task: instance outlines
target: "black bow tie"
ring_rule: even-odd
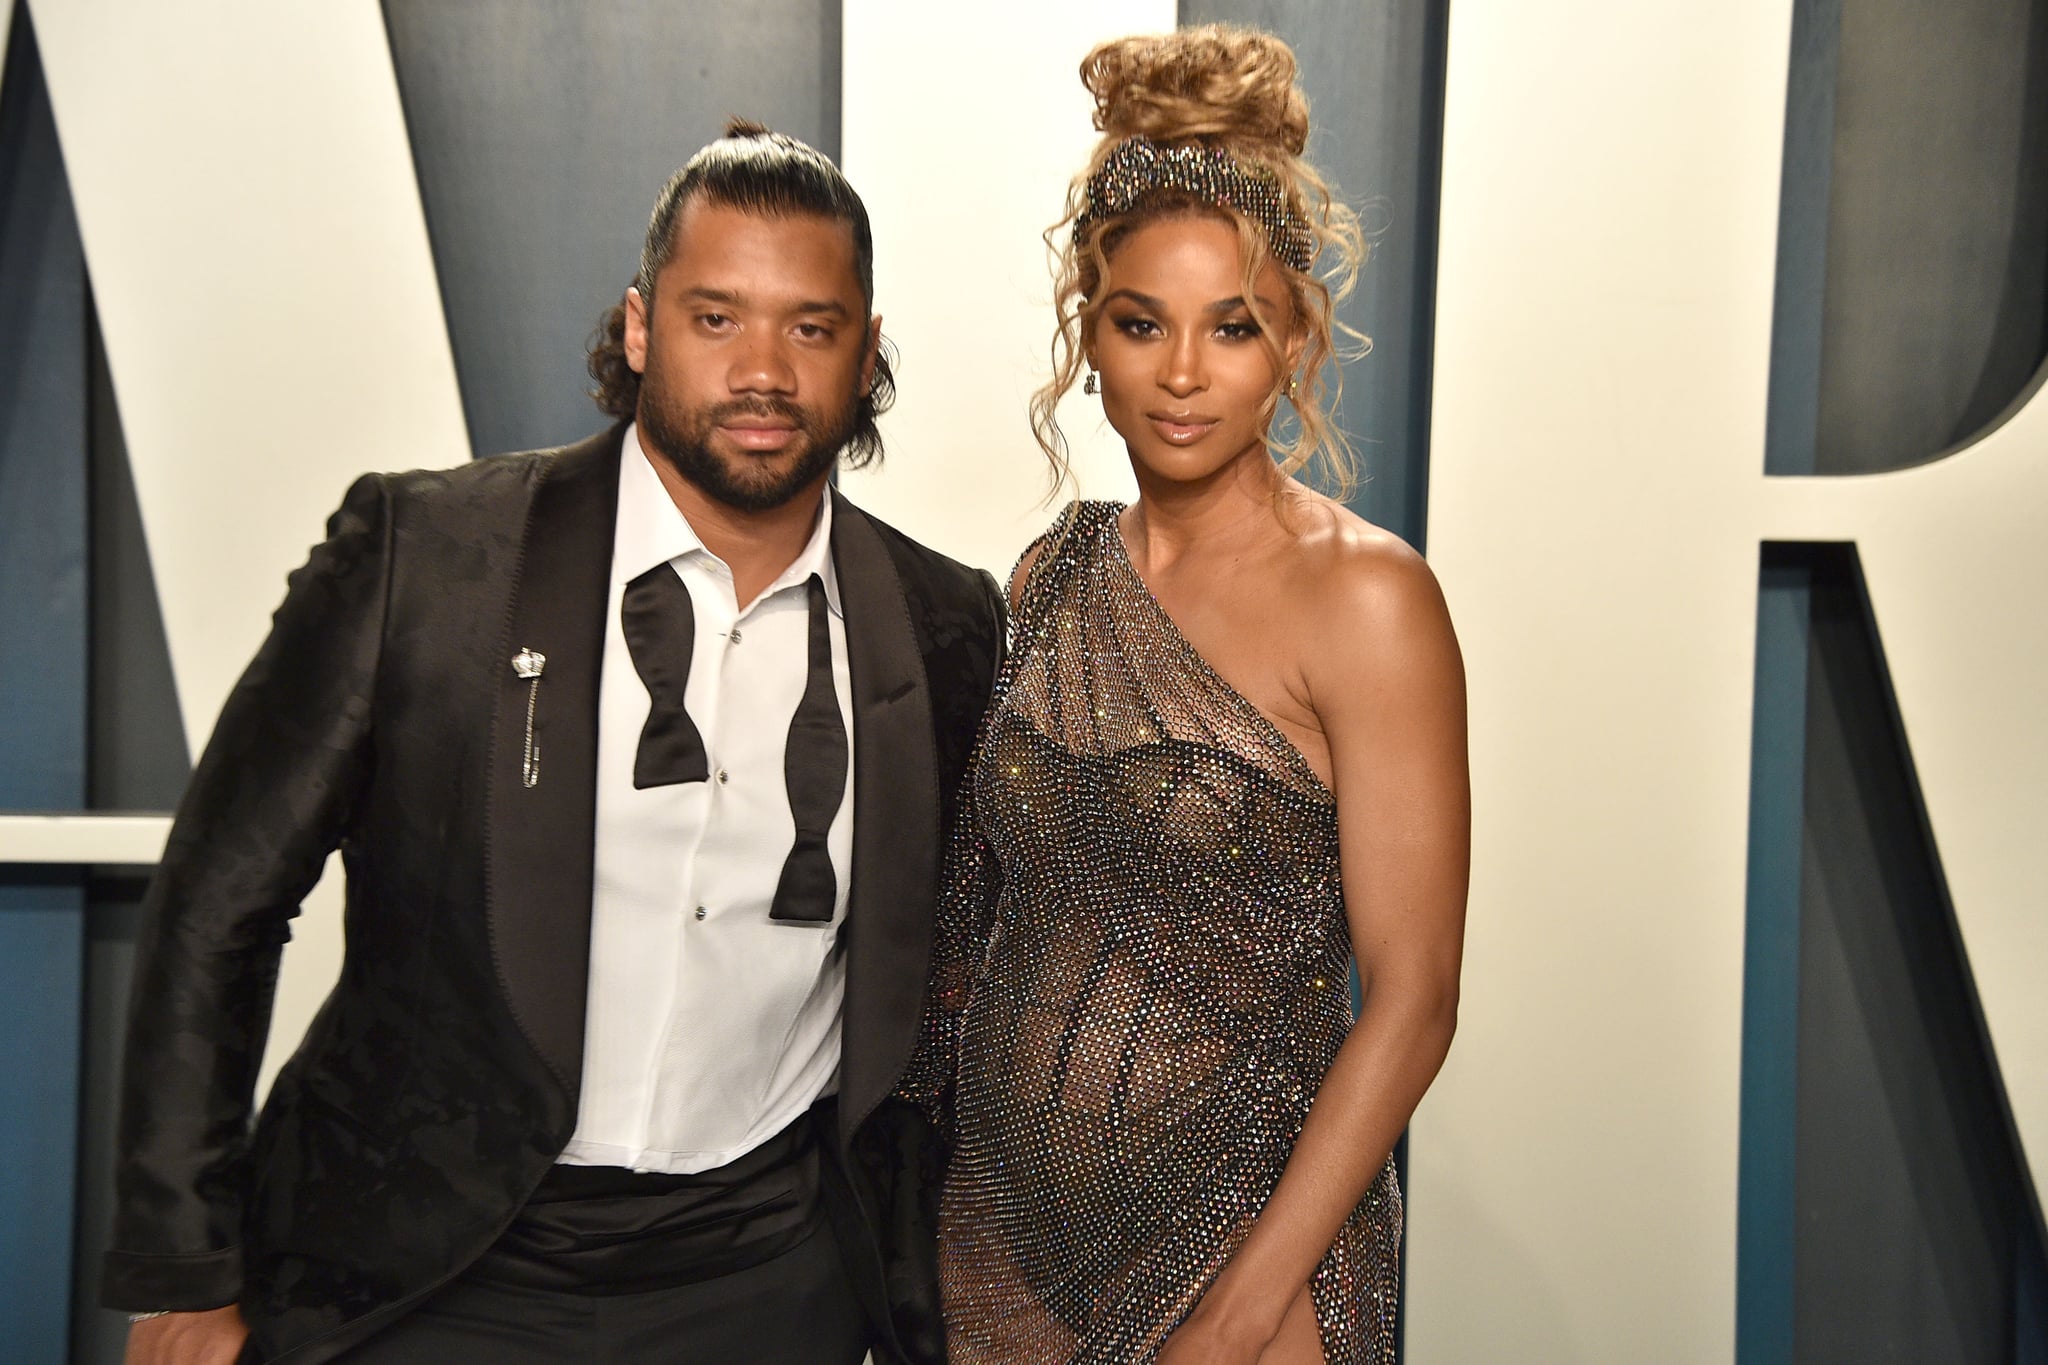
[[[633,774],[635,789],[707,780],[709,772],[706,752],[700,732],[684,706],[695,637],[694,612],[689,592],[671,565],[665,562],[629,581],[622,600],[621,627],[632,661],[650,696],[650,711],[639,740]]]
[[[843,799],[848,768],[847,736],[834,687],[827,604],[821,577],[814,573],[805,584],[809,610],[807,683],[792,719],[785,755],[785,778],[796,836],[775,890],[770,918],[785,921],[830,922],[836,901],[836,879],[826,840]],[[685,699],[695,639],[694,611],[688,589],[667,562],[631,579],[622,598],[621,624],[630,657],[650,696],[650,711],[640,737],[634,768],[635,789],[707,780],[710,768],[701,734],[686,710]]]

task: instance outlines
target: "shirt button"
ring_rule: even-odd
[[[722,768],[717,771],[716,776],[718,782],[722,785],[728,782],[728,774],[726,770]]]
[[[705,907],[700,905],[694,909],[694,918],[699,921],[703,921],[707,915],[707,911]]]
[[[729,639],[731,643],[736,645],[742,642],[742,632],[740,628],[736,627],[729,632]]]

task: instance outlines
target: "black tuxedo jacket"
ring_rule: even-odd
[[[133,1309],[210,1307],[239,1300],[262,1354],[313,1363],[341,1352],[465,1267],[499,1235],[573,1134],[580,1086],[592,887],[597,699],[622,427],[563,450],[496,457],[446,471],[366,476],[353,487],[274,618],[272,633],[229,699],[184,799],[149,895],[130,1024],[117,1173],[118,1217],[104,1282],[108,1304]],[[845,606],[857,760],[839,1135],[828,1202],[842,1235],[857,1238],[856,1288],[888,1332],[882,1350],[912,1361],[943,1360],[932,1249],[930,1134],[911,1107],[889,1098],[918,1032],[943,828],[1000,655],[1002,596],[991,579],[917,545],[834,495],[833,551]],[[287,924],[337,846],[347,871],[346,954],[340,979],[250,1129],[249,1114]],[[509,660],[527,646],[548,658],[535,705],[540,781],[522,784],[528,690]]]

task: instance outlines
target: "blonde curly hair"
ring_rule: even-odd
[[[1309,105],[1297,82],[1297,60],[1288,45],[1269,33],[1213,23],[1164,35],[1127,37],[1097,45],[1080,64],[1080,78],[1095,99],[1094,126],[1104,135],[1068,192],[1065,214],[1043,235],[1054,260],[1055,334],[1052,345],[1053,376],[1029,402],[1033,431],[1051,466],[1053,494],[1072,477],[1066,442],[1055,409],[1086,366],[1086,348],[1102,306],[1100,285],[1117,245],[1143,223],[1197,212],[1227,218],[1238,230],[1245,294],[1272,360],[1277,380],[1262,406],[1262,426],[1270,426],[1291,379],[1299,430],[1292,440],[1268,444],[1284,474],[1293,475],[1319,459],[1327,482],[1341,494],[1356,484],[1356,462],[1350,443],[1329,417],[1341,394],[1341,372],[1325,386],[1326,361],[1364,355],[1370,341],[1335,318],[1336,303],[1351,292],[1368,252],[1356,213],[1336,199],[1331,186],[1303,157],[1309,133]],[[1088,207],[1088,184],[1118,146],[1137,136],[1165,147],[1195,145],[1221,151],[1253,171],[1275,177],[1291,216],[1306,227],[1314,242],[1309,270],[1295,270],[1276,257],[1263,229],[1243,213],[1177,189],[1148,194],[1130,211],[1076,225]],[[1286,336],[1259,312],[1253,282],[1269,263],[1280,273],[1305,341],[1298,370],[1289,368]]]

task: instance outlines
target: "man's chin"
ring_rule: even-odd
[[[824,447],[808,430],[786,448],[769,452],[750,451],[737,447],[715,428],[693,432],[646,420],[649,414],[642,412],[642,443],[674,472],[713,501],[744,512],[769,512],[792,501],[830,472],[842,441]]]
[[[744,511],[765,512],[783,506],[800,495],[831,467],[810,468],[808,448],[764,454],[720,451],[712,454],[712,466],[695,470],[684,466],[682,473],[715,500]]]

